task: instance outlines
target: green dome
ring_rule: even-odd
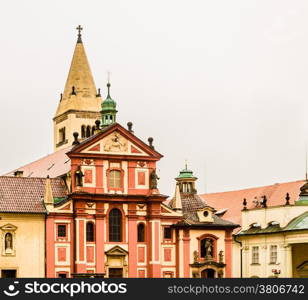
[[[116,108],[116,102],[108,95],[106,99],[102,102],[101,107],[102,107],[102,111],[106,111],[115,110]]]
[[[178,175],[177,179],[182,178],[194,178],[193,173],[193,171],[186,168],[188,167],[186,165],[185,169],[181,170],[179,176]]]

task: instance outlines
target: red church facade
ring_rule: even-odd
[[[46,224],[47,232],[46,247],[47,277],[78,277],[83,276],[126,277],[193,277],[194,264],[199,263],[193,253],[192,247],[201,254],[201,239],[207,237],[213,239],[213,252],[208,261],[219,269],[224,270],[223,276],[231,276],[231,259],[227,264],[219,258],[217,240],[220,239],[219,248],[226,253],[226,259],[231,253],[231,233],[235,225],[231,223],[218,224],[206,222],[192,225],[184,222],[185,218],[181,209],[164,204],[168,196],[160,194],[157,187],[156,163],[162,156],[153,147],[152,142],[148,145],[141,141],[130,131],[114,123],[83,142],[74,146],[67,154],[71,161],[71,179],[66,181],[71,183],[71,189],[67,197],[60,199],[53,199],[46,205],[48,212]],[[206,258],[200,258],[200,262],[205,263]],[[191,235],[196,237],[191,244]],[[204,225],[211,225],[205,230]],[[212,234],[216,230],[218,234]]]

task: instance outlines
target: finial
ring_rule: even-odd
[[[82,43],[81,35],[81,31],[84,29],[80,26],[82,25],[77,25],[79,26],[75,29],[78,30],[78,36],[77,43]]]
[[[74,132],[73,134],[74,140],[72,144],[73,145],[77,145],[81,143],[78,141],[78,137],[79,133],[78,132]]]
[[[128,131],[132,133],[133,133],[132,126],[133,128],[133,123],[132,122],[128,122],[127,125],[128,127]]]
[[[153,142],[154,139],[151,137],[149,137],[148,140],[150,148],[154,149]]]
[[[101,97],[101,89],[99,87],[96,95],[96,97]]]
[[[185,168],[187,171],[188,162],[186,158],[185,161]]]
[[[243,210],[247,210],[247,201],[245,197],[243,200]]]
[[[286,193],[286,198],[285,196],[286,201],[285,205],[290,205],[290,198],[289,193]]]
[[[107,74],[107,89],[108,95],[107,93],[107,98],[110,98],[110,85],[111,87],[110,80],[110,71],[108,71]]]
[[[64,94],[60,93],[60,101],[62,101],[63,95]]]
[[[265,195],[261,198],[263,198],[262,203],[261,203],[263,208],[266,208],[267,206],[267,199]]]
[[[96,130],[100,130],[100,120],[96,120],[95,122],[96,126]]]

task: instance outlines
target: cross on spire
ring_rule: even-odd
[[[78,27],[76,27],[76,30],[78,30],[78,38],[77,43],[82,43],[81,36],[81,31],[84,29],[80,26],[82,25],[78,25]]]

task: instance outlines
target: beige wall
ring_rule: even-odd
[[[17,277],[45,277],[45,217],[43,214],[38,215],[34,214],[8,214],[0,213],[0,228],[8,224],[15,226],[13,245],[14,251],[11,256],[4,255],[4,231],[0,229],[1,244],[0,261],[0,270],[5,269],[17,269]]]
[[[56,151],[66,147],[71,146],[74,139],[73,135],[74,131],[79,133],[79,140],[81,137],[81,126],[83,125],[88,126],[88,125],[92,126],[90,127],[95,126],[95,121],[101,119],[100,113],[98,112],[83,112],[88,116],[84,118],[77,118],[75,113],[71,113],[67,114],[67,119],[64,120],[58,123],[54,119],[54,150]],[[59,141],[59,129],[63,128],[64,126],[66,129],[66,138],[69,142],[59,147],[56,147]]]
[[[243,245],[243,277],[268,277],[276,275],[271,271],[275,269],[279,271],[278,277],[289,277],[298,276],[295,269],[299,265],[308,259],[308,230],[301,230],[297,231],[293,231],[277,233],[271,233],[259,235],[238,236],[238,240],[242,241]],[[281,227],[285,227],[288,223],[308,210],[308,206],[276,206],[278,207],[259,208],[250,210],[242,211],[243,230],[247,230],[251,224],[256,223],[260,224],[263,229],[267,227],[270,222],[275,221],[279,223]],[[233,248],[233,276],[236,277],[240,272],[239,263],[240,265],[240,247],[234,243]],[[277,245],[277,264],[270,264],[270,249],[271,245]],[[252,264],[252,247],[259,246],[259,264]],[[238,265],[235,261],[238,260]]]

